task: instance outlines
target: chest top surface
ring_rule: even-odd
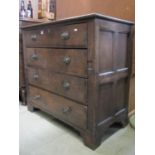
[[[48,21],[44,23],[39,23],[35,24],[32,26],[33,25],[26,26],[22,26],[23,29],[27,29],[28,27],[28,29],[32,27],[37,27],[43,25],[41,26],[48,25],[55,25],[60,24],[66,22],[66,23],[69,22],[85,21],[93,19],[98,19],[110,21],[114,22],[119,23],[130,25],[134,25],[134,22],[133,22],[126,20],[121,19],[113,17],[100,14],[96,13],[90,13],[92,14],[88,14],[80,16],[75,16],[68,18],[61,19],[56,21]]]

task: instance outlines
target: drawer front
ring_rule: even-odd
[[[83,78],[80,78],[72,76],[65,75],[57,73],[51,72],[45,70],[39,69],[28,68],[28,75],[29,83],[36,86],[43,88],[50,91],[69,98],[82,103],[83,104],[87,104],[87,80]]]
[[[50,69],[52,71],[63,73],[71,74],[72,75],[76,75],[82,77],[87,77],[87,50],[75,49],[55,49],[37,48],[27,48],[26,51],[26,53],[28,65],[46,69]]]
[[[23,59],[23,55],[20,51],[19,56],[19,88],[24,87],[25,86],[24,73],[24,68]]]
[[[78,104],[77,103],[59,96],[53,94],[42,90],[34,87],[29,87],[29,94],[28,101],[29,99],[29,104],[34,104],[32,105],[43,109],[48,112],[53,114],[54,116],[59,118],[60,119],[82,128],[86,129],[87,113],[87,107],[82,105]]]
[[[83,24],[65,25],[58,25],[56,26],[52,25],[44,26],[37,28],[36,28],[33,30],[26,31],[25,35],[26,39],[26,45],[29,46],[33,46],[38,47],[43,46],[66,47],[71,46],[76,47],[80,47],[86,48],[87,46],[87,24],[85,23],[81,23]]]

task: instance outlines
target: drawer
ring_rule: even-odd
[[[19,88],[21,88],[25,86],[24,73],[24,68],[23,57],[23,53],[21,52],[19,52]]]
[[[52,71],[63,73],[71,74],[72,75],[76,75],[82,77],[87,77],[87,50],[77,49],[57,49],[39,48],[27,48],[26,51],[26,57],[28,65],[37,67],[45,69],[49,69]]]
[[[26,43],[27,46],[32,46],[39,47],[43,46],[60,47],[67,47],[71,46],[72,47],[86,48],[87,46],[87,24],[85,23],[81,23],[83,24],[64,25],[50,25],[42,26],[33,30],[30,30],[25,33]]]
[[[28,68],[28,80],[30,84],[34,85],[39,87],[50,91],[63,96],[74,100],[82,103],[83,104],[87,104],[87,79],[75,77],[76,76],[71,76],[57,73],[51,72],[44,70],[40,69]]]
[[[82,128],[86,129],[87,113],[87,106],[84,106],[72,101],[56,95],[40,89],[33,87],[31,87],[30,85],[29,90],[28,104],[32,104],[34,107],[38,107],[41,109],[43,109],[49,113],[53,114],[56,117],[69,123],[70,125],[70,123],[79,127]]]

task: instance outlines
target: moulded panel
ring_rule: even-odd
[[[116,112],[117,112],[122,109],[126,107],[127,105],[128,100],[127,99],[127,89],[128,91],[127,86],[128,82],[126,77],[125,79],[119,79],[121,80],[117,81],[116,94],[116,106],[115,104],[116,108]]]
[[[115,60],[115,68],[118,69],[128,67],[127,64],[127,34],[119,33],[117,33],[117,36],[115,35],[116,36],[115,41],[114,51],[115,57],[114,62]]]
[[[98,123],[102,122],[105,119],[111,116],[112,116],[114,107],[113,104],[114,106],[113,99],[113,83],[111,82],[112,83],[108,83],[100,85],[99,95],[99,99],[98,110],[99,108],[98,115]]]
[[[100,30],[99,41],[100,39],[99,48],[99,72],[101,73],[109,71],[113,69],[113,60],[112,55],[113,51],[112,46],[113,48],[113,37],[111,32],[101,31]]]

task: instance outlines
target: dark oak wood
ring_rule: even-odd
[[[71,76],[63,74],[55,73],[57,72],[52,72],[40,69],[28,68],[28,75],[29,83],[52,92],[63,96],[79,102],[82,104],[87,104],[87,79],[75,77],[76,76]]]
[[[91,15],[62,20],[45,24],[39,24],[32,26],[23,27],[24,39],[24,47],[25,67],[27,83],[28,97],[28,107],[32,112],[34,108],[40,109],[50,114],[74,127],[80,132],[85,144],[92,149],[97,148],[101,142],[105,132],[113,123],[118,122],[125,126],[128,122],[128,106],[129,84],[129,80],[131,72],[131,55],[130,42],[132,38],[131,35],[132,22],[122,20],[110,17],[93,14]],[[51,35],[44,34],[37,41],[30,41],[30,36],[35,33],[40,37],[40,31],[50,29],[54,37],[53,39]],[[64,106],[74,107],[74,114],[69,118],[63,115],[59,110],[63,108],[66,111],[70,111],[70,108],[64,108]],[[68,33],[64,33],[62,38],[62,32],[68,32],[72,35],[68,39]],[[76,36],[73,32],[76,28],[80,31],[76,31]],[[62,41],[63,36],[66,40]],[[62,30],[60,34],[58,30]]]
[[[73,45],[71,46],[77,47],[81,47],[86,48],[87,46],[87,24],[85,23],[80,23],[82,24],[68,25],[64,25],[66,24],[59,26],[60,25],[56,26],[55,25],[49,26],[45,25],[44,27],[38,27],[31,31],[28,31],[25,36],[27,40],[26,45],[29,46],[41,47],[43,46],[47,47],[48,46],[50,47],[55,46],[53,47],[59,46],[63,47]]]
[[[51,49],[43,48],[27,48],[26,51],[26,58],[29,66],[45,69],[47,69],[51,71],[59,72],[60,73],[64,73],[81,77],[83,77],[87,78],[87,50],[81,49],[55,49],[49,48]],[[53,60],[55,61],[50,61]]]
[[[22,102],[22,104],[26,104],[26,94],[27,94],[25,86],[26,84],[25,80],[24,65],[23,49],[23,45],[22,34],[21,28],[22,26],[26,26],[38,23],[40,23],[40,21],[39,20],[35,20],[24,18],[26,19],[19,19],[19,93],[20,99]]]
[[[32,104],[33,104],[33,107],[37,107],[44,110],[49,112],[50,113],[52,112],[53,115],[62,120],[66,122],[71,123],[76,126],[83,129],[86,129],[87,125],[86,123],[87,117],[87,107],[76,103],[75,102],[64,98],[40,89],[33,87],[28,88],[30,89],[28,101],[31,104],[28,104],[28,106]]]

